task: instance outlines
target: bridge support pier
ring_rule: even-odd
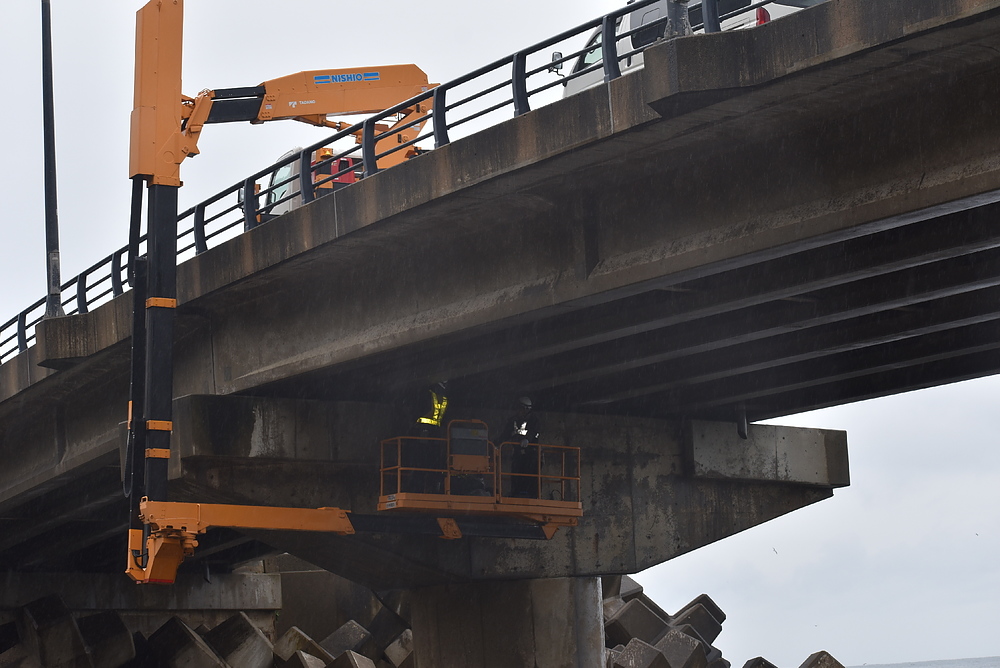
[[[596,577],[577,577],[489,582],[423,588],[412,593],[412,617],[415,659],[417,667],[432,666],[439,668],[502,668],[541,666],[556,668],[600,668],[605,665],[601,579]]]

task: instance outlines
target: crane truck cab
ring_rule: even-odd
[[[617,52],[621,54],[646,47],[664,38],[666,31],[667,4],[671,0],[661,0],[620,16],[616,25],[616,35],[625,35],[617,40]],[[604,83],[604,72],[601,66],[603,55],[601,44],[602,32],[598,27],[590,36],[583,52],[573,63],[570,74],[564,83],[564,98]],[[756,11],[750,11],[753,0],[718,0],[719,15],[724,15],[744,9],[748,11],[723,21],[722,30],[736,30],[750,28],[770,21],[771,17],[765,8],[757,6]],[[641,51],[623,59],[620,64],[622,75],[643,68],[643,55]],[[774,4],[789,8],[793,11],[816,5],[826,0],[773,0]],[[701,0],[695,0],[688,5],[690,24],[695,25],[703,23]],[[562,68],[562,62],[551,66],[550,71],[557,72]],[[557,52],[552,57],[553,62],[561,61],[563,55]],[[640,28],[656,23],[646,30]]]
[[[333,148],[322,148],[313,152],[311,163],[314,167],[313,176],[316,197],[326,195],[358,181],[363,176],[360,159],[352,157],[344,157],[334,158]],[[270,173],[261,210],[268,220],[300,207],[303,203],[300,181],[301,160],[294,160]],[[303,148],[295,147],[280,157],[279,162],[301,155]]]

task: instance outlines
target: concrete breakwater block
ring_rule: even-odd
[[[661,618],[639,599],[633,599],[622,606],[605,621],[605,632],[609,644],[613,645],[622,644],[627,646],[630,640],[636,638],[648,643],[653,643],[666,632],[668,626],[667,621]]]
[[[385,655],[395,668],[410,668],[414,665],[413,656],[413,642],[412,631],[407,629],[384,650]]]
[[[344,653],[333,662],[328,664],[327,668],[375,668],[374,662],[370,659],[352,651],[348,651]]]
[[[800,668],[845,668],[842,664],[825,650],[821,650],[809,656],[800,666]]]
[[[714,617],[705,606],[699,603],[687,607],[678,613],[670,622],[675,626],[690,625],[706,643],[710,644],[715,641],[721,632],[722,628],[721,622]]]
[[[239,612],[204,634],[205,641],[215,650],[217,654],[233,667],[246,668],[271,668],[273,661],[273,649],[271,644],[261,631],[252,623],[245,613]]]
[[[141,664],[142,668],[236,668],[226,662],[193,630],[175,615],[148,638],[147,652]]]
[[[35,658],[43,668],[92,668],[92,663],[84,640],[76,621],[59,596],[51,595],[33,601],[19,609],[17,615],[19,635],[27,655]]]
[[[117,612],[110,610],[78,619],[77,624],[89,653],[90,659],[94,668],[118,668],[137,656],[133,636]]]
[[[706,668],[708,664],[705,650],[701,642],[675,628],[671,628],[657,642],[654,647],[663,654],[671,668]]]
[[[633,638],[619,655],[614,659],[613,668],[673,668],[660,650],[637,638]]]
[[[277,668],[326,668],[327,664],[326,662],[301,650],[297,650],[291,655],[287,661],[283,661],[279,658],[275,657],[274,666]]]
[[[296,651],[301,651],[323,660],[325,664],[331,663],[335,658],[330,653],[297,627],[290,627],[274,645],[273,653],[283,661],[288,661]]]
[[[768,661],[762,657],[756,657],[749,660],[744,664],[743,668],[776,668],[776,666]]]
[[[20,636],[17,630],[15,621],[0,625],[0,655],[16,646],[20,641]]]
[[[335,658],[348,651],[357,651],[371,638],[371,634],[360,624],[354,620],[350,620],[320,642],[320,646]]]
[[[28,650],[21,644],[19,644],[0,653],[0,668],[42,668],[36,657],[29,655]]]

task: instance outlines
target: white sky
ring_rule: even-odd
[[[672,612],[701,592],[710,594],[730,616],[716,644],[736,667],[759,654],[782,668],[795,668],[812,652],[825,648],[847,665],[1000,655],[1000,457],[996,426],[1000,380],[993,378],[784,419],[783,423],[848,430],[853,484],[828,500],[645,572],[637,577],[662,607]],[[434,0],[423,5],[392,0],[377,3],[335,0],[187,0],[184,91],[191,96],[203,88],[244,86],[300,70],[415,62],[440,83],[618,7],[618,0],[509,0],[499,3]],[[64,281],[126,243],[130,185],[127,178],[128,117],[131,109],[134,14],[141,0],[52,0],[61,246]],[[0,174],[7,190],[0,234],[0,323],[45,294],[44,262],[39,0],[4,0],[0,9],[0,68],[8,97],[0,112],[8,143]],[[290,147],[318,140],[329,133],[290,122],[259,126],[240,125],[209,126],[200,143],[202,155],[183,166],[182,208],[272,162]]]

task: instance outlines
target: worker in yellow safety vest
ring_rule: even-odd
[[[439,381],[424,391],[424,401],[423,410],[415,422],[413,435],[425,438],[444,438],[444,419],[448,404],[447,389],[447,381]]]
[[[447,381],[440,381],[423,390],[421,410],[411,429],[410,438],[406,440],[402,454],[403,466],[424,470],[404,472],[402,482],[402,490],[421,493],[442,493],[444,489],[444,471],[446,467],[445,414],[448,406]]]

